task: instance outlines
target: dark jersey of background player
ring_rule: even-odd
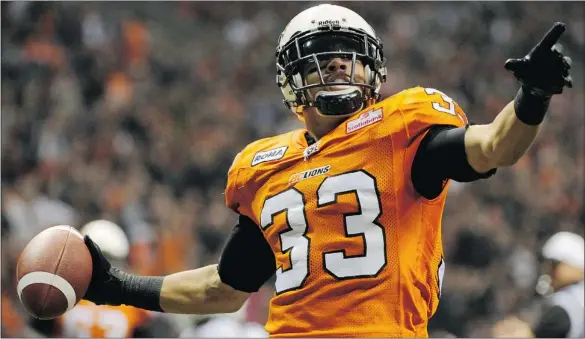
[[[583,337],[585,327],[584,312],[584,282],[582,281],[564,287],[548,298],[545,308],[540,317],[532,327],[532,331],[535,337],[540,338],[548,338]]]

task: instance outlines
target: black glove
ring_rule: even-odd
[[[505,64],[505,68],[509,71],[511,71],[521,84],[523,89],[531,93],[542,97],[549,98],[553,95],[562,93],[565,86],[572,88],[572,79],[569,73],[571,65],[571,59],[565,56],[554,46],[566,29],[564,23],[557,22],[548,32],[544,37],[526,56],[520,59],[508,59]]]
[[[83,298],[92,302],[98,305],[112,305],[116,306],[121,304],[122,296],[122,282],[125,273],[112,266],[108,260],[103,254],[98,246],[86,234],[84,241],[90,252],[92,258],[93,268],[91,281],[87,291]]]
[[[108,260],[103,254],[98,246],[86,235],[84,238],[85,243],[91,253],[93,266],[92,277],[89,287],[83,299],[88,300],[98,305],[108,305],[117,306],[123,304],[137,307],[153,311],[164,312],[160,306],[160,295],[164,277],[146,277],[133,275],[120,270],[112,266]]]

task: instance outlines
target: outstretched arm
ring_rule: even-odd
[[[516,163],[529,148],[536,137],[549,105],[552,95],[562,93],[564,86],[572,87],[572,81],[568,72],[570,68],[570,58],[564,56],[553,47],[565,30],[565,24],[557,23],[533,49],[527,56],[521,59],[511,59],[506,62],[506,69],[514,73],[522,85],[515,99],[503,108],[492,123],[485,125],[477,125],[469,127],[465,136],[465,148],[469,163],[477,172],[485,172],[493,168],[510,166]]]
[[[86,243],[92,255],[94,270],[90,287],[84,298],[97,304],[119,305],[124,304],[159,312],[190,314],[230,313],[239,310],[250,294],[258,290],[273,274],[276,266],[273,253],[258,227],[248,217],[240,216],[239,222],[235,227],[223,251],[219,264],[182,272],[162,277],[137,276],[129,274],[111,266],[94,242],[86,236]]]
[[[198,269],[176,273],[165,277],[160,290],[160,307],[162,311],[170,313],[193,314],[203,314],[230,313],[238,311],[247,299],[250,293],[237,290],[221,281],[219,274],[217,265],[210,265]]]
[[[523,122],[518,118],[514,109],[514,102],[509,102],[497,116],[492,123],[484,125],[473,125],[468,128],[464,139],[466,153],[469,164],[477,171],[481,173],[486,172],[494,168],[506,167],[514,165],[525,153],[529,148],[535,139],[540,129],[540,125],[529,125]]]
[[[571,60],[552,48],[565,29],[564,24],[557,23],[545,36],[543,40],[523,59],[511,59],[506,62],[506,68],[514,73],[522,85],[514,100],[505,106],[492,123],[483,125],[474,125],[463,127],[436,125],[429,130],[420,144],[413,162],[411,175],[414,186],[418,193],[428,199],[435,198],[442,192],[445,180],[450,179],[461,182],[468,182],[492,176],[497,168],[514,165],[526,152],[536,137],[549,105],[552,95],[562,93],[564,86],[572,87],[572,81],[568,72]]]

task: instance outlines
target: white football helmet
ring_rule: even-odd
[[[109,259],[115,261],[126,261],[129,255],[130,245],[128,238],[120,226],[112,222],[105,220],[95,220],[86,224],[80,229],[80,233],[85,236],[88,235],[100,248],[103,254]]]
[[[543,259],[563,263],[579,269],[585,269],[585,241],[583,237],[577,234],[569,232],[558,232],[548,239],[543,246],[541,253]],[[548,274],[551,272],[547,272],[538,278],[536,289],[537,293],[544,295],[553,292],[552,286],[553,278]]]
[[[585,269],[585,243],[584,238],[577,234],[569,232],[558,232],[548,239],[543,246],[542,255],[545,259],[553,260],[567,264],[580,269]]]
[[[371,26],[359,15],[353,11],[341,6],[325,4],[309,8],[300,13],[291,20],[279,38],[276,51],[277,83],[283,93],[285,105],[295,113],[301,112],[303,107],[317,107],[322,115],[341,116],[354,113],[368,103],[378,99],[381,84],[386,81],[385,60],[382,49],[382,43]],[[352,60],[352,69],[349,83],[326,83],[318,66],[317,70],[321,80],[319,84],[307,85],[303,76],[303,70],[322,61],[336,57]],[[314,100],[308,100],[306,90],[310,88],[330,86],[331,85],[345,85],[354,87],[348,89],[319,93]],[[354,72],[356,60],[360,60],[365,68],[365,84],[354,82]]]

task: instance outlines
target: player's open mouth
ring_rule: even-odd
[[[332,83],[330,82],[337,83],[346,83],[350,81],[350,80],[349,76],[345,75],[335,75],[328,77],[325,82]],[[346,89],[350,87],[352,87],[348,85],[335,85],[331,86],[327,86],[326,89],[330,91],[336,91]]]

